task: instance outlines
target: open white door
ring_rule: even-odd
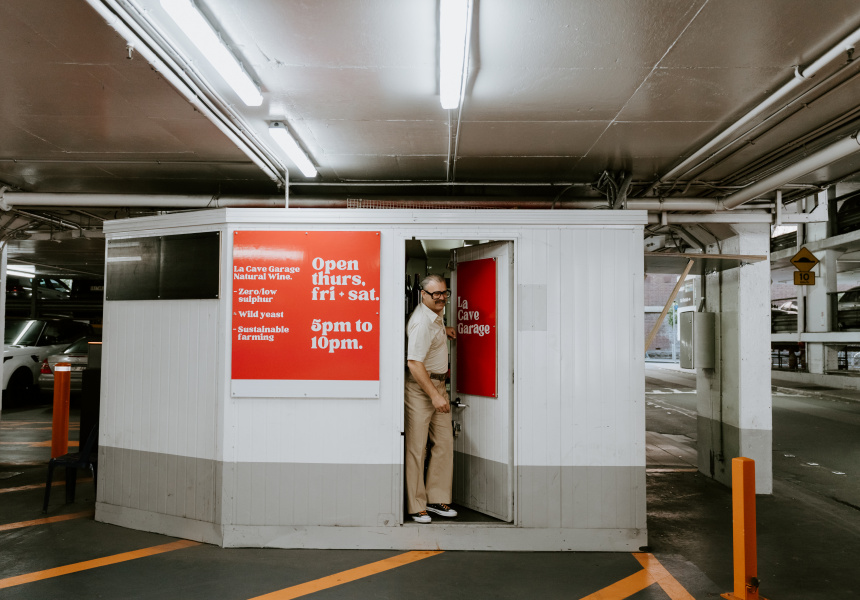
[[[513,272],[513,242],[497,242],[454,249],[456,268],[452,275],[452,306],[458,334],[453,353],[451,399],[459,398],[463,407],[454,407],[455,447],[453,501],[460,505],[505,521],[513,521],[513,399],[512,366],[513,318],[512,308]],[[492,306],[491,282],[487,279],[494,266],[495,307]],[[494,319],[489,314],[494,308]]]

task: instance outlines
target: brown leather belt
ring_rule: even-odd
[[[428,373],[430,379],[433,379],[441,381],[447,381],[447,373],[440,374]],[[414,378],[411,373],[407,366],[406,370],[407,376]]]

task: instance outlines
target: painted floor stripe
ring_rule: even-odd
[[[656,582],[672,600],[695,600],[652,554],[646,553],[634,553],[633,555],[639,563],[643,566],[643,570],[637,572],[617,582],[583,598],[580,600],[623,600],[643,590]]]
[[[199,545],[201,543],[187,540],[181,540],[166,544],[92,560],[8,578],[0,580],[0,589],[6,588],[91,569],[115,564]]]
[[[442,551],[413,551],[332,575],[253,598],[250,600],[289,600],[334,587],[389,570],[428,558],[442,553]]]
[[[640,562],[644,568],[656,581],[668,596],[673,600],[695,600],[652,554],[648,553],[634,553],[634,557]]]
[[[664,468],[646,468],[646,473],[665,473],[686,472],[690,472],[694,473],[698,472],[698,469],[693,467],[686,468]]]
[[[0,525],[0,531],[4,531],[45,524],[95,516],[93,510],[63,515],[22,522]]]
[[[44,488],[46,484],[32,484],[23,486],[8,488],[0,488],[0,494],[10,492],[22,491],[27,490],[40,488]],[[64,486],[66,481],[53,481],[51,486]],[[79,483],[92,482],[92,478],[84,478],[76,480]]]
[[[32,448],[45,447],[51,447],[53,441],[49,440],[39,441],[34,442],[30,441],[6,441],[0,442],[0,445],[25,445]],[[79,443],[78,441],[69,440],[67,444],[68,448],[78,447]]]
[[[24,430],[27,431],[53,431],[51,426],[38,427],[20,426],[13,426],[15,427],[10,427],[10,429],[14,428],[16,432]],[[77,427],[73,426],[69,429],[73,431],[78,429]]]
[[[621,600],[633,595],[646,588],[655,582],[654,578],[645,570],[641,570],[617,582],[583,598],[582,600]]]

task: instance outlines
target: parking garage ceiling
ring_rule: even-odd
[[[847,46],[810,78],[803,70],[860,27],[860,5],[854,0],[543,0],[474,0],[467,77],[461,107],[447,111],[439,105],[439,8],[437,0],[295,0],[196,0],[197,5],[262,91],[262,105],[246,107],[169,18],[158,0],[4,0],[0,5],[0,186],[6,187],[0,226],[6,240],[60,234],[82,237],[99,228],[99,219],[121,217],[146,209],[145,197],[187,195],[206,197],[283,197],[284,168],[288,170],[290,200],[361,199],[492,201],[512,206],[538,201],[557,204],[576,199],[649,198],[723,198],[777,172],[860,129],[860,63]],[[860,184],[859,151],[784,183],[783,196],[791,201],[835,182]],[[267,134],[272,121],[283,121],[319,171],[315,178],[304,177]],[[795,78],[798,86],[686,168],[675,167]],[[175,82],[186,78],[198,85],[206,110],[192,104]],[[26,206],[26,196],[57,194],[57,208]],[[131,45],[117,30],[145,32],[149,40]],[[132,194],[144,198],[124,208],[110,194]],[[144,49],[169,59],[173,67],[149,64]],[[88,206],[70,206],[62,194],[86,194]]]

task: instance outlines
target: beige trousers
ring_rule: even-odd
[[[428,503],[450,503],[452,499],[453,461],[453,437],[451,413],[440,413],[435,410],[430,399],[411,375],[407,372],[405,387],[405,480],[408,514],[414,514],[425,510]],[[424,473],[425,453],[428,439],[432,444],[426,478]],[[444,381],[431,380],[441,394],[448,399]]]

